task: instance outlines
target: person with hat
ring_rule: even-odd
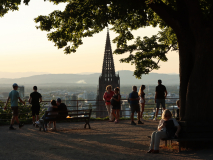
[[[162,80],[158,80],[158,86],[156,86],[155,95],[156,111],[155,118],[152,120],[156,121],[157,119],[158,114],[160,105],[161,103],[163,110],[165,110],[165,99],[167,96],[167,91],[165,86],[163,85],[162,84]]]
[[[18,87],[18,84],[15,83],[11,86],[13,86],[13,90],[9,93],[9,96],[7,100],[6,104],[4,108],[6,111],[9,100],[12,100],[10,101],[11,105],[11,107],[13,114],[13,118],[12,116],[11,123],[9,129],[11,130],[15,130],[15,128],[13,126],[15,119],[16,121],[19,125],[19,128],[22,128],[24,125],[19,122],[18,115],[18,100],[25,105],[25,104],[24,100],[23,102],[19,95],[19,92],[17,91]]]
[[[37,86],[34,86],[33,89],[35,91],[30,94],[29,102],[32,106],[32,116],[33,126],[35,126],[35,114],[36,116],[36,121],[39,121],[39,114],[40,108],[40,104],[42,101],[42,97],[40,93],[38,92],[37,91]]]

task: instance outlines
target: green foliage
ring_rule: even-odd
[[[137,78],[141,78],[141,74],[147,74],[155,69],[159,69],[158,61],[167,61],[166,53],[171,49],[174,50],[178,50],[177,39],[173,31],[150,7],[150,3],[162,3],[158,0],[152,1],[147,0],[141,1],[123,0],[125,1],[111,0],[105,0],[101,1],[95,0],[72,0],[68,1],[63,0],[51,1],[56,4],[66,2],[68,3],[64,11],[55,11],[46,16],[38,16],[34,21],[41,24],[36,27],[44,31],[51,31],[48,34],[48,39],[54,42],[58,48],[64,48],[64,53],[67,54],[75,52],[78,47],[83,44],[82,38],[87,37],[91,37],[93,34],[98,33],[110,24],[110,25],[114,26],[110,29],[119,34],[112,42],[117,43],[117,49],[113,52],[116,54],[122,54],[130,51],[130,55],[126,58],[119,60],[122,62],[134,64],[136,67],[134,74]],[[135,39],[131,31],[147,26],[159,27],[163,30],[150,38],[146,37],[143,38],[137,37],[133,45],[127,45],[127,41]],[[172,8],[176,10],[176,1],[162,1]]]
[[[176,0],[121,0],[123,1],[115,0],[48,0],[56,5],[63,2],[67,4],[64,11],[54,11],[47,16],[38,16],[34,21],[39,24],[38,29],[49,32],[47,36],[49,41],[53,41],[58,48],[64,48],[64,53],[69,54],[76,51],[79,45],[83,45],[82,38],[87,37],[92,37],[94,33],[98,33],[110,24],[114,27],[110,28],[119,35],[112,41],[117,44],[117,48],[114,53],[117,54],[122,54],[128,52],[131,54],[127,57],[121,60],[122,63],[130,63],[136,66],[134,74],[137,78],[141,78],[141,74],[147,74],[153,70],[160,68],[159,63],[161,61],[167,61],[166,53],[171,50],[178,50],[178,43],[176,35],[174,31],[175,25],[174,21],[179,22],[186,20],[189,24],[189,18],[187,18],[189,12],[197,10],[196,5],[201,14],[202,23],[207,26],[212,26],[213,20],[213,0],[196,0],[192,1]],[[162,30],[157,34],[149,38],[147,37],[142,38],[140,37],[135,38],[132,33],[133,30],[146,27],[148,26],[158,27]],[[10,10],[18,10],[18,6],[21,2],[21,0],[1,0],[0,5],[0,16],[2,16]],[[128,41],[133,40],[135,39],[135,43],[132,45],[128,45]],[[26,5],[31,0],[24,0]],[[196,27],[196,25],[192,25],[191,27]]]
[[[20,102],[19,104],[19,120],[22,122],[27,123],[31,123],[32,121],[32,114],[31,105],[22,105]],[[4,103],[2,102],[0,102],[0,123],[3,124],[7,124],[9,123],[11,118],[12,118],[12,109],[11,111],[10,102],[8,105],[6,110],[2,109],[4,108]],[[42,103],[41,105],[40,112],[40,116],[42,116],[47,109],[43,106],[46,104]]]
[[[7,11],[15,11],[19,9],[18,7],[21,3],[21,0],[0,0],[0,17],[2,17],[7,13],[9,12]],[[28,4],[30,0],[24,0],[23,3],[27,5],[28,5]]]

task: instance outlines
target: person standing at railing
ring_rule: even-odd
[[[143,124],[142,120],[144,118],[142,117],[143,115],[145,103],[145,95],[144,91],[146,87],[144,86],[146,85],[141,85],[140,89],[138,93],[138,94],[140,98],[139,102],[141,106],[140,119]]]
[[[112,98],[111,99],[111,105],[113,106],[112,109],[112,114],[115,118],[115,121],[113,122],[118,123],[120,116],[121,103],[120,102],[121,96],[119,92],[120,91],[119,87],[118,87],[114,89],[114,94]],[[116,115],[115,113],[116,111]]]
[[[152,120],[156,121],[157,119],[158,114],[160,105],[160,103],[163,109],[164,111],[165,109],[165,99],[167,96],[167,91],[165,86],[163,84],[162,86],[162,81],[160,80],[158,80],[158,86],[156,86],[155,95],[156,111],[155,118]]]
[[[9,128],[11,130],[15,130],[15,128],[13,126],[15,119],[16,121],[19,125],[19,128],[22,128],[24,125],[19,122],[18,115],[18,100],[25,105],[25,104],[24,100],[23,102],[19,95],[19,94],[18,90],[17,92],[18,86],[15,82],[13,85],[13,89],[9,94],[9,96],[7,100],[6,104],[4,108],[6,111],[9,100],[11,100],[10,103],[11,103],[11,107],[13,114],[13,116],[11,120],[11,124]]]
[[[114,122],[114,116],[112,114],[112,106],[110,101],[114,94],[113,90],[112,92],[112,87],[113,86],[109,85],[106,87],[106,91],[103,96],[103,101],[104,99],[106,107],[107,109],[109,118],[109,122]]]
[[[138,87],[134,86],[132,87],[133,91],[129,94],[129,98],[131,110],[131,125],[136,125],[136,123],[134,121],[134,112],[137,112],[138,116],[138,124],[143,124],[140,120],[140,112],[139,101],[140,99],[138,95],[137,88]]]
[[[39,121],[39,114],[40,108],[40,104],[42,101],[42,97],[40,93],[38,92],[37,91],[37,86],[34,86],[33,89],[35,91],[30,94],[29,102],[32,106],[32,116],[33,126],[35,126],[35,114],[36,116],[36,121]]]

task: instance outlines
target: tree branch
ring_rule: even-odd
[[[179,29],[179,22],[178,18],[177,11],[175,11],[171,8],[165,4],[161,1],[160,3],[155,3],[153,2],[147,5],[162,18],[173,30],[177,33],[177,32]]]
[[[189,17],[190,17],[189,22],[191,26],[191,28],[192,28],[196,29],[194,31],[195,34],[200,34],[196,32],[199,30],[197,29],[202,29],[202,25],[205,24],[201,22],[203,22],[202,12],[201,11],[200,5],[198,0],[185,0],[185,2],[187,6]],[[203,34],[202,32],[201,34]]]

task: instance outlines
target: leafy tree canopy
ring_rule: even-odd
[[[202,16],[202,21],[207,24],[212,23],[213,15],[213,0],[121,0],[48,0],[56,5],[63,2],[67,4],[64,11],[54,11],[47,16],[38,16],[34,21],[41,24],[36,27],[44,31],[48,31],[48,39],[54,42],[58,48],[64,48],[64,53],[69,54],[76,51],[79,45],[83,44],[82,38],[86,37],[90,37],[94,34],[99,32],[109,25],[114,26],[110,29],[119,34],[112,42],[117,43],[117,49],[113,52],[116,54],[122,54],[128,52],[131,54],[120,61],[136,65],[136,69],[134,73],[137,78],[141,78],[141,74],[147,74],[154,69],[159,69],[158,61],[167,61],[166,53],[171,50],[178,50],[178,41],[175,28],[176,28],[175,21],[181,21],[182,19],[186,19],[187,15],[184,15],[185,11],[190,9],[188,8],[199,6]],[[148,26],[158,27],[162,30],[158,34],[151,37],[134,37],[131,31],[146,27]],[[1,16],[9,10],[17,10],[21,0],[1,0],[0,5],[4,9],[1,9]],[[128,45],[127,41],[135,39],[135,44]],[[26,5],[31,0],[24,0]]]
[[[19,8],[17,7],[21,4],[21,0],[0,0],[0,17],[2,17],[11,10],[12,11],[18,10]],[[30,0],[25,0],[23,1],[26,5],[28,4]]]

